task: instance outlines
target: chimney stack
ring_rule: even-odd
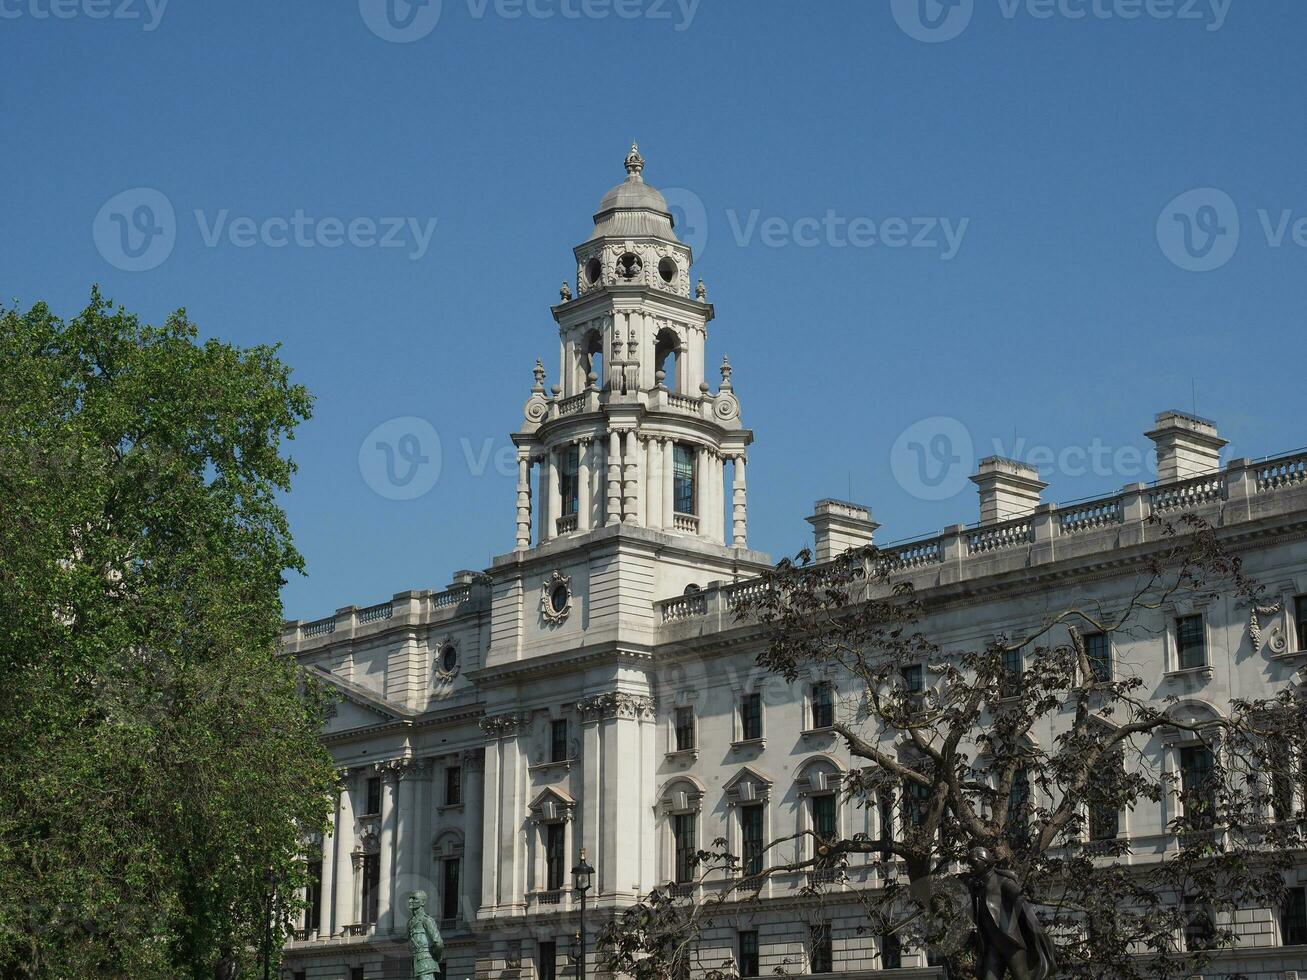
[[[1157,415],[1156,428],[1145,435],[1155,443],[1158,478],[1160,482],[1171,482],[1213,473],[1221,468],[1220,451],[1229,443],[1219,437],[1215,423],[1187,413],[1171,410]]]
[[[852,548],[859,548],[872,544],[874,532],[879,526],[871,518],[870,509],[864,506],[831,499],[817,501],[814,514],[806,519],[815,528],[815,559],[819,562],[832,560]]]
[[[1039,505],[1041,493],[1048,485],[1039,480],[1038,469],[1018,461],[995,456],[981,460],[978,473],[970,478],[979,487],[981,523],[989,524],[1031,515]]]

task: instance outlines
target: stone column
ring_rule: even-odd
[[[746,474],[746,458],[742,453],[734,457],[733,474],[733,546],[737,548],[747,548],[747,497]]]
[[[712,498],[710,472],[710,451],[705,447],[699,447],[696,452],[695,482],[696,508],[699,524],[699,533],[706,537],[711,536],[711,528],[709,523],[712,505]]]
[[[724,543],[725,538],[724,529],[724,462],[722,457],[713,449],[709,454],[711,478],[712,508],[711,535],[713,540]]]
[[[643,498],[645,502],[645,527],[658,528],[664,526],[661,511],[662,500],[661,483],[661,452],[658,438],[649,438],[645,445],[645,475],[643,491]]]
[[[538,469],[538,526],[537,543],[542,544],[551,539],[553,535],[550,526],[552,518],[550,511],[550,469],[547,455],[541,454],[535,458],[539,464]]]
[[[610,434],[610,442],[608,452],[608,477],[606,525],[620,524],[622,518],[621,473],[621,433],[613,430]]]
[[[624,466],[622,491],[623,495],[622,505],[623,521],[628,524],[639,524],[639,501],[638,496],[639,465],[638,461],[639,447],[637,434],[633,429],[625,433],[625,449],[623,457]]]
[[[557,536],[557,522],[564,512],[561,499],[560,474],[562,469],[559,451],[549,451],[546,466],[548,477],[549,520],[548,535],[551,539]]]
[[[338,828],[340,824],[342,790],[338,787],[335,796],[332,818],[331,834],[325,835],[322,844],[322,873],[320,885],[320,918],[317,932],[320,937],[329,937],[333,934],[332,927],[336,853],[340,835]]]
[[[475,836],[482,832],[485,784],[484,780],[485,754],[482,749],[464,751],[461,761],[464,782],[465,842],[463,858],[462,879],[460,883],[460,906],[465,920],[471,920],[480,904],[483,848]]]
[[[385,934],[393,929],[392,899],[395,882],[395,846],[397,811],[398,771],[392,764],[379,767],[382,778],[382,801],[379,834],[379,897],[376,933]]]
[[[672,531],[675,527],[675,501],[674,494],[675,462],[674,458],[675,442],[670,438],[663,438],[662,443],[663,466],[661,492],[663,499],[663,527]]]
[[[353,778],[349,770],[343,770],[340,777],[339,805],[336,826],[337,874],[333,926],[334,934],[342,933],[345,927],[358,921],[353,917],[356,876],[352,859],[352,853],[356,847],[354,834],[355,824],[352,791]]]
[[[592,527],[591,518],[591,482],[593,443],[589,438],[580,440],[578,453],[579,461],[577,479],[578,494],[577,515],[577,530],[586,531]]]
[[[518,457],[517,511],[516,519],[517,523],[516,550],[525,550],[531,548],[531,522],[532,518],[530,478],[530,456],[525,450],[519,450]]]
[[[419,841],[424,835],[419,832],[418,797],[421,783],[427,771],[425,761],[410,760],[397,771],[398,787],[398,801],[395,819],[395,862],[393,883],[389,890],[392,912],[391,931],[395,932],[402,928],[408,896],[413,890],[424,889],[430,891],[426,883],[420,881],[417,865]]]

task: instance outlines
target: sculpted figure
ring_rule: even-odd
[[[426,911],[427,895],[422,890],[411,893],[409,901],[410,916],[408,932],[413,962],[413,980],[435,980],[442,972],[439,961],[443,960],[444,944],[435,920]]]
[[[987,848],[972,848],[970,859],[973,867],[971,882],[973,913],[979,940],[980,958],[978,977],[982,980],[1051,980],[1057,975],[1053,944],[1039,922],[1031,905],[1022,893],[1016,875],[995,865],[994,857]]]

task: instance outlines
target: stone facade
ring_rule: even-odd
[[[397,593],[389,602],[286,625],[285,649],[341,692],[324,736],[342,770],[333,834],[321,843],[321,895],[288,950],[285,974],[321,980],[407,976],[406,900],[422,888],[446,936],[449,980],[531,980],[571,973],[569,950],[580,919],[570,871],[583,848],[595,871],[589,909],[611,912],[677,877],[673,827],[691,828],[701,846],[724,837],[738,853],[743,808],[760,806],[767,839],[809,828],[851,761],[833,735],[812,723],[815,686],[850,684],[834,673],[783,683],[756,668],[757,629],[735,621],[730,606],[770,559],[747,547],[746,455],[753,434],[743,426],[729,362],[714,393],[704,379],[710,306],[704,288],[690,289],[691,251],[677,240],[664,199],[643,180],[644,161],[633,147],[625,181],[603,198],[592,237],[575,250],[577,277],[553,311],[560,342],[559,384],[547,390],[539,363],[515,441],[519,462],[514,547],[483,572],[459,572],[446,590]],[[1141,673],[1154,697],[1176,695],[1192,717],[1305,680],[1307,628],[1296,599],[1307,594],[1307,454],[1220,465],[1221,440],[1210,422],[1168,411],[1149,434],[1157,444],[1163,481],[1071,507],[1040,503],[1045,484],[1018,462],[986,459],[977,474],[982,522],[888,549],[898,570],[931,598],[930,635],[954,649],[1035,628],[1048,607],[1091,596],[1110,603],[1131,588],[1136,563],[1159,543],[1147,516],[1195,509],[1212,520],[1279,601],[1256,611],[1223,600],[1201,608],[1157,611],[1153,634],[1122,641],[1111,655]],[[850,975],[884,971],[891,951],[866,930],[854,893],[880,884],[872,867],[854,863],[848,883],[826,884],[823,901],[798,895],[807,875],[783,876],[764,885],[762,909],[714,919],[702,960],[717,965],[737,954],[740,932],[757,933],[759,972],[809,972],[812,929],[829,927],[832,970]],[[1222,956],[1220,973],[1237,969],[1255,980],[1285,980],[1307,965],[1307,946],[1291,946],[1279,909],[1240,912],[1241,949]],[[878,527],[863,506],[826,499],[810,519],[821,558],[871,540]],[[1175,797],[1122,815],[1138,862],[1161,860],[1174,845],[1164,829],[1180,802]],[[1194,669],[1178,663],[1174,621],[1183,614],[1202,615],[1206,662]],[[840,832],[880,834],[880,813],[834,801]],[[923,951],[904,948],[894,977],[935,977]],[[1175,771],[1181,740],[1161,738],[1149,748],[1159,765]]]

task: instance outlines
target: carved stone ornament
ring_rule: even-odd
[[[461,670],[462,658],[457,639],[450,637],[442,640],[437,644],[433,667],[433,682],[438,687],[444,687],[452,684],[457,677]]]
[[[560,571],[556,570],[542,583],[540,604],[542,615],[548,624],[560,624],[566,620],[570,614],[572,607],[571,577],[563,575]]]
[[[1255,651],[1260,651],[1263,645],[1264,636],[1259,616],[1278,616],[1285,608],[1284,600],[1280,600],[1269,606],[1254,606],[1250,615],[1249,631]],[[1281,654],[1287,650],[1287,637],[1285,631],[1278,625],[1271,630],[1270,640],[1266,642],[1273,654]]]
[[[592,722],[620,718],[633,719],[654,717],[656,712],[656,704],[653,698],[621,692],[610,692],[583,699],[576,704],[584,722]]]
[[[493,738],[509,737],[520,733],[529,723],[529,717],[519,713],[508,713],[502,715],[488,716],[480,720],[481,731],[488,737]]]

